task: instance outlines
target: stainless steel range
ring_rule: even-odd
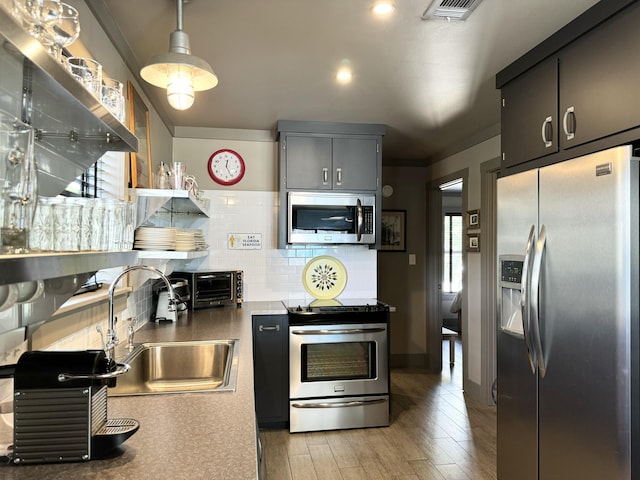
[[[371,299],[351,299],[339,302],[325,301],[308,304],[294,301],[283,301],[289,313],[290,381],[290,432],[300,432],[384,426],[389,426],[389,343],[388,338],[389,306]]]

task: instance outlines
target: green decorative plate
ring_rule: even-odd
[[[302,277],[304,287],[310,295],[318,299],[326,300],[335,298],[343,291],[346,286],[347,280],[347,271],[343,264],[336,258],[329,256],[318,256],[309,261],[305,266]]]

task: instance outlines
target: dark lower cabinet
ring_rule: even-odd
[[[288,331],[288,315],[255,315],[252,317],[253,327],[254,388],[257,420],[260,427],[283,427],[288,426],[289,418],[289,362]]]

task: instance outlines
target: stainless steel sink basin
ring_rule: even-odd
[[[132,367],[128,372],[118,377],[116,387],[108,388],[108,394],[112,396],[202,392],[235,391],[237,376],[239,340],[215,340],[205,341],[147,343],[139,344],[123,361]]]

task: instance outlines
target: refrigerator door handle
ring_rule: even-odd
[[[543,256],[546,244],[546,228],[542,224],[539,234],[535,252],[531,277],[531,282],[530,303],[531,307],[530,311],[533,333],[533,341],[535,348],[539,372],[543,379],[547,371],[543,351],[541,337],[539,313],[540,277]]]
[[[530,231],[527,242],[523,264],[521,287],[521,310],[523,326],[523,334],[526,347],[529,364],[532,372],[535,376],[536,371],[535,360],[531,343],[530,324],[529,277],[530,265],[533,259],[532,251],[534,247],[535,235],[535,225],[532,225]]]

